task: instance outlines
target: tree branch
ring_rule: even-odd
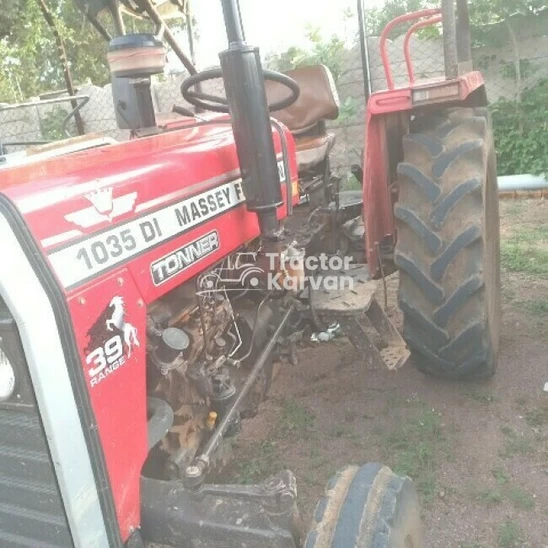
[[[46,22],[54,35],[62,65],[67,90],[70,96],[75,96],[75,91],[71,75],[63,40],[62,39],[58,31],[55,20],[45,2],[45,0],[36,0]],[[79,135],[85,135],[85,130],[83,121],[79,111],[75,111],[74,116],[77,129]],[[71,103],[73,109],[78,108],[78,102],[74,99]]]

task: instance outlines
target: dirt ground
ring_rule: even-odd
[[[347,464],[380,461],[415,479],[421,498],[426,548],[548,547],[548,394],[542,390],[548,379],[548,203],[536,200],[501,202],[503,282],[503,315],[499,367],[494,379],[480,383],[456,383],[431,379],[418,372],[410,362],[398,372],[366,370],[356,351],[344,338],[318,345],[302,345],[298,366],[284,366],[273,385],[270,397],[257,417],[244,422],[244,428],[236,443],[236,465],[231,479],[246,483],[257,482],[286,467],[294,471],[298,479],[300,508],[307,523],[330,475]],[[397,278],[389,279],[389,314],[398,325],[402,324],[396,306]]]

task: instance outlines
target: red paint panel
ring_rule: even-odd
[[[390,185],[389,176],[388,156],[386,148],[386,134],[383,116],[372,116],[369,112],[366,133],[366,152],[363,187],[366,246],[366,256],[371,276],[377,277],[379,269],[377,246],[381,244],[385,236],[389,234],[394,234],[394,222],[392,202],[389,189]]]
[[[146,354],[146,309],[137,288],[127,270],[124,269],[94,284],[90,284],[68,300],[78,348],[103,449],[116,508],[122,538],[126,539],[130,533],[140,522],[140,503],[139,480],[141,469],[147,453],[146,378],[145,372]],[[111,306],[112,299],[116,299],[116,306]],[[112,319],[114,323],[107,327],[107,322]]]
[[[196,226],[65,292],[67,297],[77,344],[104,452],[122,537],[125,541],[132,530],[140,525],[139,475],[147,454],[145,321],[147,305],[178,285],[210,267],[259,234],[256,215],[248,212],[242,204]],[[52,159],[41,163],[3,170],[0,176],[0,190],[13,201],[22,214],[33,237],[47,254],[139,219],[143,216],[219,186],[240,176],[236,150],[230,125],[224,124],[199,126],[187,124],[177,130],[142,139]],[[151,263],[213,230],[219,233],[219,248],[162,285],[154,286],[150,272]],[[113,297],[121,297],[124,309],[124,322],[136,330],[137,346],[128,332],[132,346],[131,355],[122,330],[106,329],[106,320],[113,317],[115,306],[110,307]],[[286,130],[293,204],[298,203],[297,170],[294,141],[290,133]],[[89,195],[106,190],[110,196],[94,196],[99,209],[93,205]],[[273,132],[277,154],[282,151],[278,134]],[[287,215],[285,204],[277,210],[280,219]],[[103,199],[112,206],[100,212]],[[124,363],[120,364],[118,354],[121,343]],[[282,184],[282,195],[286,198],[286,185]],[[102,357],[108,361],[102,370]],[[103,373],[114,364],[109,374]],[[90,329],[95,338],[91,342]]]

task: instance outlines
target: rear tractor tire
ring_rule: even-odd
[[[399,198],[394,211],[397,223],[398,241],[395,252],[395,262],[400,271],[399,304],[404,314],[404,337],[412,353],[414,365],[423,372],[451,379],[478,379],[494,375],[497,363],[500,317],[499,214],[496,163],[490,117],[486,108],[455,108],[418,117],[411,124],[411,132],[403,139],[404,161],[398,166]]]
[[[415,489],[411,480],[394,475],[390,469],[380,464],[369,463],[361,467],[351,466],[334,475],[327,485],[325,493],[315,509],[313,525],[305,541],[304,548],[423,548],[420,515],[420,509]]]

